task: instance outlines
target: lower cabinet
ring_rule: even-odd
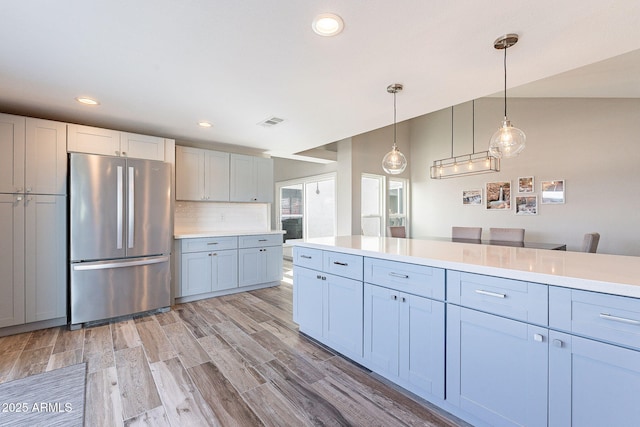
[[[428,394],[444,398],[445,371],[444,338],[445,329],[444,325],[445,313],[444,303],[425,298],[370,284],[365,284],[364,291],[364,358],[373,370],[409,388],[420,395]]]
[[[447,378],[446,397],[447,401],[490,425],[501,426],[547,426],[548,342],[548,329],[450,304],[447,308],[447,353],[446,367]]]
[[[293,320],[298,324],[301,331],[318,340],[322,340],[323,335],[324,313],[323,293],[322,272],[306,268],[295,266],[293,273]]]
[[[187,296],[216,291],[235,288],[238,287],[237,263],[238,257],[237,250],[223,250],[212,252],[199,252],[183,254],[181,258],[181,296]]]
[[[239,249],[238,254],[238,260],[239,286],[247,286],[260,283],[264,283],[282,280],[282,264],[283,254],[282,243],[278,246],[255,248]]]
[[[640,406],[637,399],[640,394],[640,352],[551,330],[549,353],[549,426],[559,427],[570,426],[637,426],[640,419]]]

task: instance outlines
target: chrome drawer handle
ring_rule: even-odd
[[[348,266],[348,263],[344,263],[336,261],[334,261],[334,264],[337,265],[344,266]]]
[[[410,278],[409,277],[408,275],[402,274],[391,272],[389,272],[388,275],[394,277],[406,279]]]
[[[640,321],[611,315],[606,313],[600,313],[599,317],[603,319],[619,322],[634,325],[640,325]]]
[[[483,295],[499,298],[505,298],[506,296],[506,294],[502,294],[489,291],[481,290],[475,290],[476,293]]]
[[[312,257],[307,255],[300,255],[300,258],[308,259],[312,259]]]
[[[211,243],[207,243],[207,245],[216,245],[219,243],[217,242],[209,242]]]
[[[268,240],[266,239],[260,239],[257,241],[261,242],[265,242]]]

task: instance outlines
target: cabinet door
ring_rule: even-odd
[[[264,282],[264,257],[262,252],[262,248],[247,248],[238,250],[238,278],[239,286],[247,286]]]
[[[324,274],[326,284],[324,286],[324,297],[326,313],[324,320],[323,336],[328,345],[349,357],[362,358],[363,350],[363,282],[327,274]]]
[[[25,284],[26,322],[31,322],[66,317],[67,293],[66,234],[66,196],[36,195],[26,195],[25,262]]]
[[[0,328],[25,323],[24,275],[24,195],[0,194],[0,240],[2,244],[0,248],[0,295]]]
[[[283,246],[273,246],[264,248],[263,253],[265,264],[265,269],[264,282],[273,282],[282,280],[283,274]]]
[[[165,142],[163,138],[152,136],[121,132],[120,135],[120,145],[121,155],[126,157],[152,160],[165,161]]]
[[[399,334],[400,338],[399,367],[400,377],[424,392],[443,398],[445,390],[445,316],[444,303],[408,294],[399,294],[400,314],[400,325]]]
[[[256,174],[256,202],[273,203],[275,189],[274,182],[273,159],[269,158],[263,158],[255,157],[254,159]]]
[[[0,157],[0,193],[12,193],[24,191],[25,154],[25,118],[6,114],[0,114],[0,152],[3,154]]]
[[[231,154],[230,157],[230,200],[237,202],[251,202],[257,200],[256,187],[256,171],[254,161],[254,157],[245,155]]]
[[[121,156],[120,145],[120,131],[92,127],[73,124],[69,124],[67,130],[68,134],[67,145],[68,152],[78,152],[114,156]]]
[[[205,151],[200,149],[180,146],[176,146],[176,162],[175,166],[176,174],[176,200],[185,200],[200,201],[205,199],[204,166]]]
[[[637,426],[640,419],[640,406],[637,399],[640,394],[640,352],[562,333],[550,331],[549,361],[549,426]]]
[[[299,330],[319,340],[322,340],[324,311],[323,300],[323,286],[322,275],[320,272],[296,266],[293,273],[293,281],[294,301],[293,299],[295,321],[299,324]]]
[[[193,253],[181,254],[181,291],[180,296],[186,296],[209,292],[212,290],[212,271],[211,264],[212,264],[210,252],[199,252]]]
[[[518,425],[545,426],[547,422],[548,348],[548,336],[547,329],[449,304],[447,311],[447,333],[446,372],[447,376],[446,395],[448,401],[491,425],[512,426]]]
[[[389,376],[399,376],[399,339],[400,319],[398,299],[399,292],[382,287],[366,284],[364,290],[364,357],[372,368],[378,372],[382,372]]]
[[[238,250],[224,250],[224,251],[211,252],[212,268],[212,276],[213,280],[212,287],[212,291],[215,291],[234,288],[238,287]]]
[[[229,153],[227,153],[205,150],[204,161],[204,176],[206,199],[212,201],[229,201]]]
[[[55,194],[62,195],[66,194],[67,162],[67,127],[66,123],[30,118],[26,118],[26,146],[25,183],[25,192],[39,194]]]

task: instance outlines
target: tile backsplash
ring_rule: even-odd
[[[206,231],[270,231],[270,205],[265,203],[218,203],[196,202],[175,202],[174,234],[195,233]]]

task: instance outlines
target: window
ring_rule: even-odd
[[[363,235],[368,236],[385,236],[384,225],[384,214],[385,210],[384,205],[384,199],[385,177],[383,176],[368,174],[362,174],[361,181],[361,230]]]
[[[284,236],[285,241],[295,239],[336,236],[336,194],[335,173],[326,175],[314,176],[289,181],[277,183],[276,187],[278,196],[276,211],[278,215],[278,221],[281,229],[287,232]]]

